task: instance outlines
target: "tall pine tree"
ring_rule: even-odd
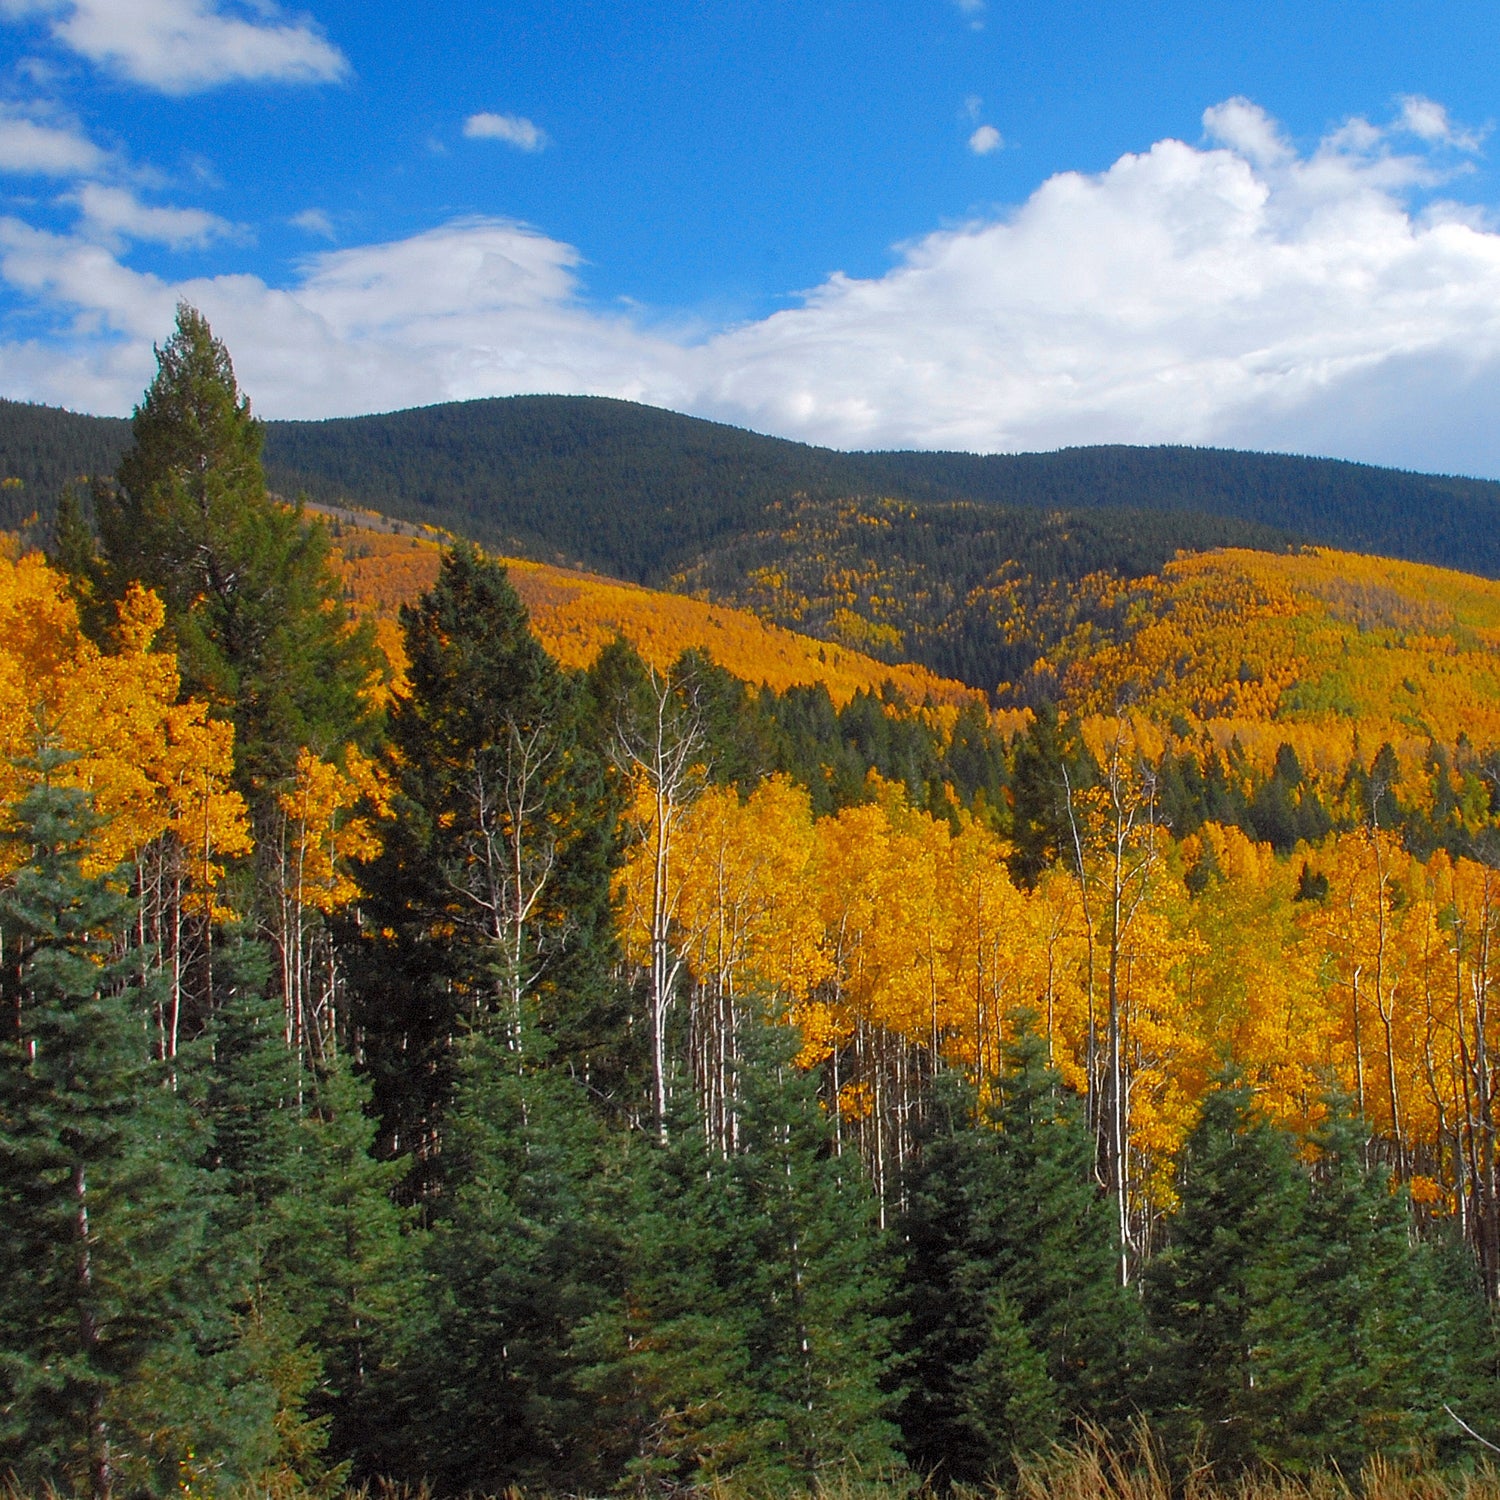
[[[360,1024],[387,1150],[417,1153],[423,1190],[435,1180],[440,1124],[453,1083],[456,1040],[465,1029],[493,1017],[514,1051],[544,1038],[585,1078],[592,1063],[589,1016],[608,991],[613,932],[608,902],[617,806],[602,763],[581,737],[582,684],[559,669],[530,632],[525,610],[500,567],[465,545],[445,554],[437,585],[403,615],[411,688],[390,714],[390,744],[397,819],[367,877],[366,944],[360,963]]]
[[[218,1310],[204,1304],[205,1178],[190,1163],[200,1155],[194,1118],[147,1047],[146,1011],[152,998],[138,987],[139,964],[118,955],[133,914],[123,878],[85,873],[85,839],[93,819],[81,792],[48,784],[56,756],[43,751],[37,783],[13,810],[10,836],[27,855],[0,897],[6,1037],[0,1053],[0,1457],[24,1483],[83,1489],[105,1500],[119,1483],[152,1491],[176,1478],[176,1466],[191,1442],[213,1444],[212,1371],[200,1353]],[[266,1407],[252,1393],[240,1408],[242,1458],[265,1436]]]
[[[121,460],[116,485],[100,487],[95,498],[106,589],[118,597],[133,580],[147,584],[162,596],[185,693],[204,698],[235,723],[237,775],[253,806],[268,812],[267,790],[286,780],[303,745],[326,755],[371,729],[370,712],[362,693],[376,669],[370,633],[352,629],[328,560],[327,529],[268,496],[261,463],[262,431],[237,385],[230,357],[201,314],[184,302],[178,308],[175,332],[157,351],[158,371],[132,419],[133,444]]]

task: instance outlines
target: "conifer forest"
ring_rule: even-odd
[[[1328,550],[1348,538],[1291,533],[1318,509],[1076,509],[995,528],[963,464],[870,454],[811,493],[762,496],[740,517],[677,515],[683,548],[647,556],[637,520],[611,535],[632,583],[554,566],[557,546],[503,560],[413,507],[377,514],[337,488],[338,424],[282,445],[326,466],[315,497],[268,490],[261,427],[208,323],[184,303],[135,417],[86,482],[31,489],[0,563],[0,1467],[17,1497],[463,1495],[1290,1495],[1495,1493],[1500,1389],[1500,584],[1414,560]]]

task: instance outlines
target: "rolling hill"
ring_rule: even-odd
[[[1098,513],[1096,525],[1124,542],[1149,529],[1159,564],[1176,551],[1220,545],[1264,546],[1288,538],[1500,575],[1500,483],[1416,474],[1332,460],[1178,447],[1094,447],[1039,454],[844,453],[778,439],[637,404],[603,398],[531,396],[470,401],[357,418],[266,424],[265,462],[274,489],[326,502],[349,502],[476,537],[507,552],[588,566],[640,582],[660,582],[745,532],[761,529],[776,507],[843,500],[892,499],[916,505],[973,503],[990,509],[1001,547],[1012,529],[1034,527],[1036,512]],[[128,439],[128,423],[0,400],[0,478],[22,481],[0,491],[0,525],[15,526],[33,511],[48,512],[62,486],[82,475],[109,473]]]

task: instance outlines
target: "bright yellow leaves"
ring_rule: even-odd
[[[15,562],[0,560],[0,802],[13,803],[36,773],[25,764],[45,744],[55,745],[73,757],[54,776],[88,790],[104,820],[95,837],[95,866],[109,869],[170,832],[184,851],[191,891],[198,902],[211,902],[227,859],[246,853],[250,846],[243,801],[228,785],[232,766],[232,726],[210,720],[202,703],[179,703],[175,657],[148,649],[164,621],[160,603],[152,594],[133,589],[121,606],[114,654],[104,654],[84,636],[64,581],[35,554]],[[6,869],[16,864],[20,851],[6,848],[0,855]]]
[[[1059,674],[1068,706],[1079,715],[1112,715],[1119,703],[1130,702],[1161,724],[1175,717],[1212,734],[1221,752],[1236,738],[1250,765],[1268,771],[1281,742],[1291,742],[1305,768],[1328,781],[1335,780],[1362,746],[1365,757],[1388,741],[1406,766],[1420,761],[1432,740],[1451,749],[1462,734],[1475,747],[1500,743],[1500,584],[1437,568],[1316,549],[1288,555],[1232,550],[1177,558],[1155,576],[1124,586],[1125,623],[1113,640],[1080,630],[1053,649],[1051,668]]]
[[[628,639],[648,665],[665,672],[687,648],[702,649],[734,676],[781,691],[793,685],[824,684],[839,707],[860,691],[877,693],[890,681],[908,702],[960,705],[980,698],[972,689],[911,664],[888,664],[863,653],[862,645],[889,646],[896,634],[888,630],[835,645],[768,624],[750,612],[525,560],[505,559],[509,579],[528,608],[536,635],[549,653],[565,667],[584,668],[618,635]],[[436,581],[442,548],[434,540],[345,526],[339,542],[339,572],[356,611],[392,622],[400,604],[412,602]],[[379,632],[380,643],[398,674],[404,665],[398,637],[389,629]]]
[[[296,905],[327,915],[359,898],[359,888],[350,873],[351,863],[371,860],[379,851],[380,842],[374,821],[388,811],[388,788],[375,763],[351,746],[346,749],[344,767],[318,757],[304,747],[299,751],[293,784],[278,795],[278,804],[285,819],[284,862]]]
[[[955,827],[908,805],[899,788],[871,779],[872,800],[814,821],[805,792],[778,777],[742,800],[732,788],[708,788],[669,814],[672,847],[664,868],[672,962],[687,979],[694,1026],[753,1010],[789,1016],[803,1031],[802,1067],[821,1067],[841,1130],[858,1138],[878,1179],[891,1182],[915,1088],[935,1057],[981,1078],[994,1074],[1024,1012],[1068,1083],[1104,1107],[1111,1096],[1111,1015],[1118,1028],[1130,1212],[1138,1223],[1172,1206],[1175,1158],[1218,1069],[1233,1064],[1273,1115],[1304,1131],[1319,1122],[1331,1087],[1357,1101],[1402,1177],[1461,1184],[1496,1123],[1489,1096],[1500,1022],[1493,1000],[1500,960],[1500,873],[1439,853],[1423,864],[1378,829],[1337,836],[1320,850],[1283,860],[1239,830],[1211,824],[1176,845],[1149,827],[1133,835],[1116,872],[1107,788],[1078,796],[1084,869],[1053,868],[1028,892],[1009,880],[1004,841],[966,817]],[[626,951],[644,967],[650,959],[647,891],[660,870],[649,838],[633,849],[620,876]],[[1327,877],[1326,900],[1303,899],[1302,884]],[[1428,1193],[1427,1211],[1441,1211],[1450,1198]]]

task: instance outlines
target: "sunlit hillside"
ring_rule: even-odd
[[[1387,741],[1404,761],[1420,759],[1432,742],[1451,748],[1463,737],[1475,749],[1500,743],[1500,584],[1446,569],[1311,548],[1292,555],[1232,550],[1179,558],[1154,577],[1119,586],[1124,625],[1107,636],[1085,625],[1063,640],[1040,670],[1057,678],[1066,702],[1079,712],[1099,714],[1127,704],[1185,735],[1206,727],[1224,749],[1236,738],[1253,763],[1268,764],[1280,743],[1291,743],[1306,766],[1331,773],[1341,771],[1357,749],[1366,757]]]
[[[959,683],[935,675],[918,666],[882,663],[858,652],[767,624],[749,612],[521,559],[505,559],[511,581],[527,605],[539,638],[556,658],[569,667],[585,667],[617,634],[626,637],[649,664],[664,670],[688,647],[702,648],[736,677],[780,691],[794,685],[824,683],[836,706],[846,703],[860,690],[877,692],[889,682],[910,702],[958,705],[981,696]],[[401,604],[413,600],[436,580],[442,544],[429,535],[378,530],[341,521],[337,543],[347,592],[354,603],[383,621],[393,621]],[[392,650],[395,632],[383,628],[383,645]]]

